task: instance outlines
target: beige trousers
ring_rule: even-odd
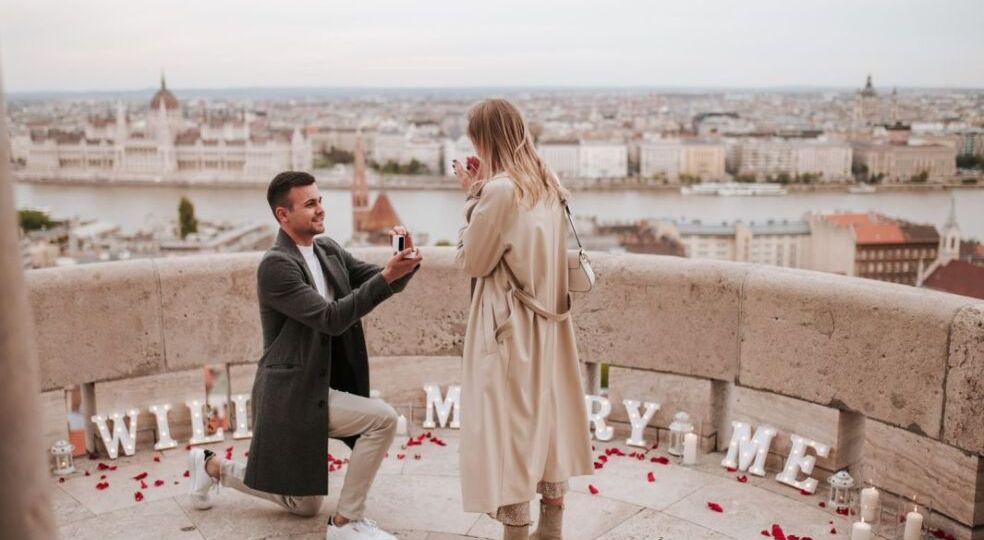
[[[351,454],[336,513],[350,520],[358,520],[364,517],[365,503],[370,487],[395,435],[397,415],[393,408],[382,400],[366,398],[330,389],[329,396],[329,417],[328,436],[334,439],[360,435]],[[297,515],[308,517],[316,515],[322,506],[324,496],[303,496],[299,497],[267,493],[250,488],[243,483],[246,467],[244,463],[220,459],[220,485],[270,501]],[[282,458],[290,460],[290,455]]]

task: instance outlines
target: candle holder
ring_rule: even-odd
[[[846,470],[842,470],[828,477],[827,481],[830,486],[830,491],[827,503],[829,508],[839,514],[847,515],[852,505],[855,481]]]
[[[920,498],[916,496],[908,497],[900,496],[896,514],[894,540],[929,540],[930,523],[933,511],[929,498]]]
[[[675,456],[682,457],[684,452],[684,438],[686,434],[694,431],[694,426],[688,413],[682,411],[675,414],[673,421],[669,427],[669,445],[667,449],[668,453]]]
[[[50,450],[53,462],[53,473],[59,476],[67,476],[75,473],[73,453],[75,447],[71,444],[64,440],[58,440]]]

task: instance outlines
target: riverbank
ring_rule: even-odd
[[[269,181],[265,179],[253,181],[232,181],[161,179],[150,180],[77,177],[56,177],[48,178],[15,173],[15,182],[24,184],[84,187],[156,187],[246,190],[265,189]],[[383,178],[377,177],[368,179],[369,188],[375,190],[398,191],[456,191],[461,189],[455,180],[443,176],[397,176]],[[634,178],[629,178],[624,181],[609,180],[600,182],[575,179],[566,180],[565,184],[570,190],[580,192],[679,192],[681,184],[637,184]],[[874,185],[877,192],[936,192],[950,190],[966,190],[984,189],[984,182],[969,184],[951,182],[947,183],[906,184],[884,184]],[[848,193],[856,184],[789,184],[783,187],[790,193]],[[351,185],[351,179],[320,175],[315,171],[320,188],[328,190],[349,190]]]

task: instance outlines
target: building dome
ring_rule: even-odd
[[[150,105],[150,110],[158,110],[163,102],[165,110],[175,110],[179,108],[179,103],[177,99],[166,87],[164,76],[162,74],[161,81],[161,87],[155,94],[152,99]]]

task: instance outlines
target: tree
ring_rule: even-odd
[[[911,176],[910,181],[914,183],[925,183],[928,179],[929,175],[928,171],[924,170],[919,173]]]
[[[54,223],[50,218],[47,213],[39,210],[24,209],[18,211],[19,222],[20,228],[26,231],[32,231],[46,229],[50,228]]]
[[[194,206],[189,199],[183,196],[180,201],[178,209],[179,219],[179,234],[183,240],[189,233],[197,233],[198,222],[195,216]]]
[[[967,169],[984,169],[984,157],[971,154],[964,154],[962,155],[958,155],[956,159],[956,164],[958,168]]]

